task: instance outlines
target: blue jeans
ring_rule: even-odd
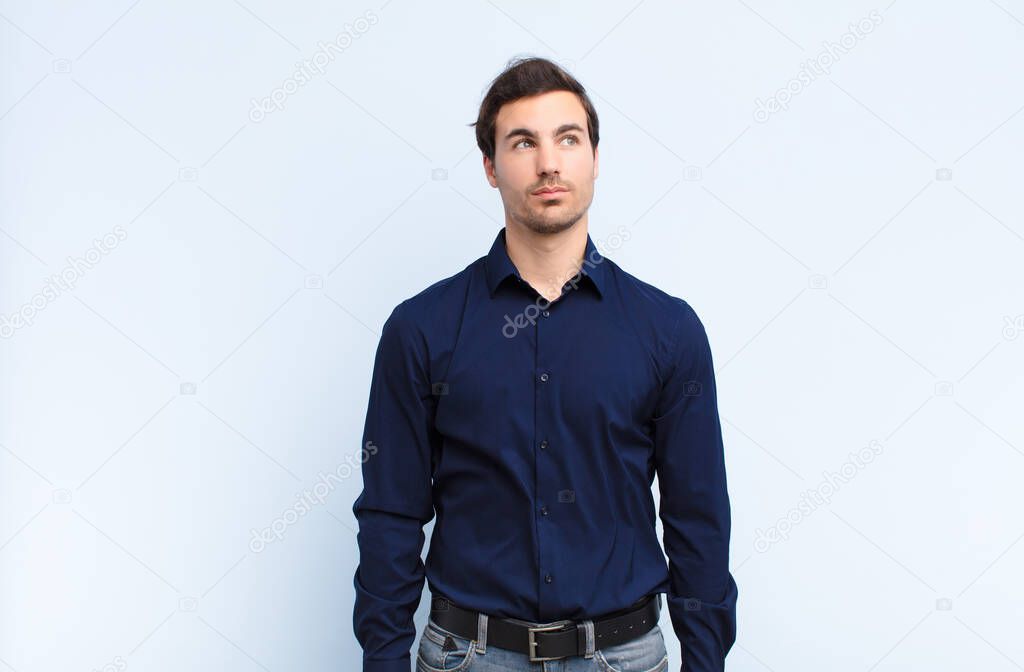
[[[657,623],[650,631],[626,643],[600,648],[594,646],[593,621],[581,621],[579,626],[587,628],[587,653],[556,660],[531,662],[527,654],[487,645],[487,615],[480,614],[477,635],[471,639],[463,638],[440,627],[429,618],[420,639],[416,660],[416,672],[662,672],[668,668],[668,656],[662,631]],[[448,635],[454,641],[455,647],[447,651],[442,647]],[[528,623],[533,626],[542,624]]]

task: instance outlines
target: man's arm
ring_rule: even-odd
[[[363,672],[411,672],[410,652],[416,633],[413,617],[421,598],[425,577],[421,553],[425,538],[423,527],[434,515],[431,492],[431,446],[436,437],[433,425],[433,410],[426,345],[419,330],[405,317],[400,303],[385,323],[376,353],[362,444],[363,491],[351,507],[359,523],[358,542],[360,561],[354,576],[355,596],[353,623],[355,634],[363,650]]]
[[[680,642],[684,672],[721,672],[724,668],[724,659],[735,640],[737,587],[728,567],[731,520],[723,447],[711,350],[704,327],[691,307],[680,300],[683,306],[675,328],[669,358],[670,362],[653,422],[656,466],[661,498],[659,514],[663,524],[665,549],[669,559],[670,589],[667,599],[672,624]]]

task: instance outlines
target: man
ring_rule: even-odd
[[[488,182],[500,191],[506,220],[487,255],[399,304],[386,321],[376,355],[362,444],[371,448],[362,466],[364,489],[352,507],[359,523],[354,630],[363,650],[364,672],[408,672],[424,578],[432,594],[432,607],[416,656],[418,670],[664,670],[669,663],[658,617],[664,592],[687,672],[720,671],[735,639],[737,587],[728,569],[730,512],[711,352],[703,325],[689,304],[637,279],[600,254],[588,233],[588,213],[598,172],[598,118],[584,88],[550,60],[533,58],[515,61],[492,83],[474,124]],[[655,472],[659,482],[666,562],[657,538],[652,486]],[[421,561],[425,524],[437,516],[425,565]]]

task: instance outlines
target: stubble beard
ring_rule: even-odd
[[[549,235],[556,234],[569,229],[579,221],[587,211],[588,203],[578,209],[564,214],[556,214],[552,211],[564,208],[558,205],[541,205],[539,209],[533,209],[527,206],[521,209],[514,218],[516,220],[534,233]]]

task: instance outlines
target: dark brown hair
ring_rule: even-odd
[[[481,104],[477,121],[468,125],[475,126],[477,144],[483,154],[493,162],[495,153],[496,118],[501,107],[507,103],[526,97],[554,91],[568,91],[577,95],[586,113],[589,137],[592,148],[596,150],[599,139],[599,126],[597,113],[584,88],[571,74],[550,60],[538,57],[524,57],[511,60],[500,75],[494,79]]]

